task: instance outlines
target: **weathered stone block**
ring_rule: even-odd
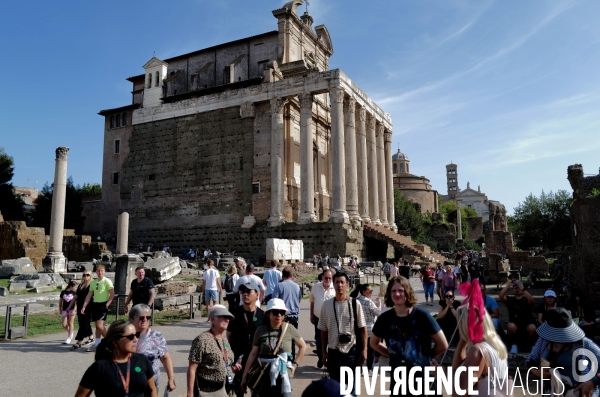
[[[43,293],[56,291],[58,287],[59,286],[52,286],[48,285],[50,286],[40,286],[33,289],[32,292],[39,293]]]
[[[0,261],[0,278],[6,278],[11,277],[16,275],[27,274],[34,274],[38,272],[33,265],[32,261],[26,257],[22,257],[24,258],[4,260]]]
[[[169,257],[167,258],[161,258],[148,260],[145,264],[145,268],[148,269],[147,275],[156,283],[158,283],[169,280],[182,271],[181,266],[179,263],[179,257]]]
[[[9,296],[9,292],[8,288],[4,287],[0,287],[0,297],[4,297]]]
[[[122,255],[116,257],[115,274],[115,281],[114,285],[115,289],[115,294],[128,294],[131,283],[136,277],[135,269],[140,266],[144,266],[143,260],[137,255]]]
[[[13,293],[18,292],[22,292],[27,290],[27,283],[23,282],[15,282],[11,281],[11,282],[9,285],[9,291]]]
[[[266,241],[266,260],[303,260],[304,256],[304,248],[302,240],[293,240],[269,238]]]

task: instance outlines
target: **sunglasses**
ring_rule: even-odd
[[[89,274],[83,274],[82,277],[91,277],[91,275]]]
[[[242,294],[249,294],[253,291],[255,290],[245,289],[241,289],[238,291]]]
[[[151,320],[151,316],[140,316],[136,319],[138,319],[142,321],[149,321]]]
[[[128,335],[123,335],[122,338],[126,338],[130,340],[131,341],[135,340],[133,339],[135,338],[139,339],[141,332],[136,332],[136,333]]]
[[[451,295],[445,295],[445,298],[452,298],[455,296]]]
[[[271,310],[271,313],[276,316],[284,316],[286,313],[286,311],[280,310]]]

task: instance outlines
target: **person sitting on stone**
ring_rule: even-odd
[[[454,291],[449,290],[444,293],[444,299],[439,300],[439,310],[437,318],[437,321],[445,336],[448,343],[453,343],[451,339],[457,325],[458,316],[457,311],[461,304],[461,302],[455,299]],[[455,334],[455,340],[457,340],[458,334]]]
[[[503,333],[501,329],[501,322],[499,318],[499,310],[498,305],[495,299],[491,296],[487,296],[486,291],[486,284],[480,283],[481,292],[485,307],[486,311],[490,316],[495,328],[499,333],[501,330],[501,337]]]
[[[539,305],[538,305],[536,309],[538,326],[542,324],[546,321],[546,313],[551,309],[557,307],[557,298],[556,293],[550,289],[544,292],[544,301]]]
[[[586,337],[593,339],[595,336],[596,316],[594,307],[590,304],[580,289],[572,289],[569,293],[570,297],[567,303],[566,307],[570,312],[574,321],[585,333]]]
[[[510,354],[514,354],[518,353],[517,341],[529,340],[531,342],[536,336],[536,332],[535,319],[532,313],[532,308],[535,303],[533,297],[525,290],[521,280],[514,279],[506,285],[499,294],[499,299],[508,306],[509,318],[509,322],[507,327],[509,343],[511,344]],[[509,288],[513,288],[514,296],[506,297]],[[532,346],[533,343],[528,343],[527,346]]]

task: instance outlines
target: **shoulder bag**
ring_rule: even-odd
[[[249,371],[247,375],[247,385],[251,390],[255,390],[259,388],[263,376],[270,366],[270,363],[263,363],[258,356]],[[282,332],[275,348],[272,355],[277,356],[278,351],[283,340],[285,334],[290,323],[284,322]]]

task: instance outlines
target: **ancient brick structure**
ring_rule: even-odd
[[[479,238],[483,235],[483,221],[481,217],[470,217],[466,218],[467,226],[467,235],[466,240],[473,241],[477,240]]]
[[[399,150],[392,156],[393,178],[393,182],[394,188],[399,189],[403,195],[415,203],[419,204],[421,213],[439,213],[438,202],[438,192],[432,189],[428,179],[423,176],[418,176],[410,173],[410,162],[407,156]]]
[[[7,221],[5,222],[0,222],[0,260],[9,259],[15,259],[23,257],[30,258],[35,267],[40,270],[42,266],[42,259],[46,256],[47,248],[46,235],[45,237],[44,228],[28,228],[25,222],[19,221]]]
[[[325,25],[312,26],[312,17],[306,13],[300,19],[296,13],[299,2],[290,2],[272,13],[277,20],[278,30],[163,60],[154,57],[144,65],[144,74],[128,78],[133,85],[132,105],[100,111],[105,118],[105,126],[101,230],[111,237],[115,235],[117,214],[124,210],[130,214],[130,243],[166,244],[176,250],[184,246],[209,246],[214,250],[235,250],[250,256],[264,256],[265,238],[303,239],[307,253],[320,252],[367,257],[369,241],[362,236],[363,221],[397,230],[394,221],[392,159],[392,125],[390,116],[379,107],[339,69],[329,70],[329,58],[333,53],[331,38]]]
[[[589,298],[594,307],[600,307],[600,267],[597,260],[600,256],[600,195],[596,192],[600,192],[600,172],[598,175],[585,177],[581,165],[577,164],[568,167],[568,178],[573,190],[573,202],[570,209],[573,252],[570,265],[568,269],[571,285],[586,291]]]

